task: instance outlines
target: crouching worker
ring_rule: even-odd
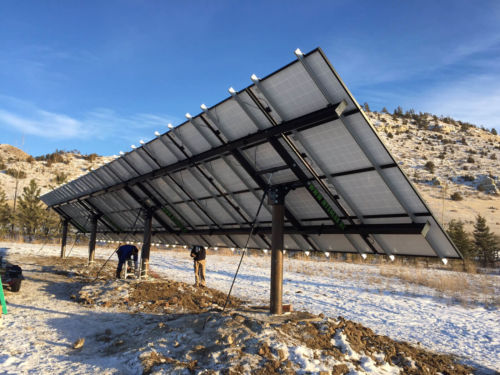
[[[124,244],[119,247],[117,251],[118,259],[118,264],[116,272],[116,278],[120,278],[123,265],[133,258],[135,271],[139,270],[138,269],[138,254],[139,250],[135,245]]]
[[[205,276],[206,260],[206,249],[202,246],[196,245],[191,247],[191,251],[190,255],[194,260],[195,284],[195,286],[200,286],[205,287],[206,285]]]

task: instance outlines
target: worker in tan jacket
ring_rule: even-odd
[[[204,247],[199,245],[195,245],[191,247],[191,251],[190,255],[194,260],[195,284],[195,286],[200,286],[205,287],[206,285],[205,277],[206,261],[206,251]]]

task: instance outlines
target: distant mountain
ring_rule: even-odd
[[[500,234],[500,136],[492,132],[461,121],[411,111],[403,112],[399,107],[393,114],[366,111],[367,116],[400,166],[415,185],[438,219],[446,223],[453,219],[459,219],[465,222],[467,229],[471,230],[477,214],[484,216],[493,233]],[[14,198],[17,177],[19,195],[33,177],[42,189],[42,194],[61,184],[72,180],[103,164],[113,160],[113,156],[82,155],[76,151],[71,152],[59,151],[34,158],[23,151],[10,145],[0,144],[0,185],[6,193],[9,200]]]

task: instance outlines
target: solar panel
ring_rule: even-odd
[[[187,121],[94,171],[44,195],[41,199],[83,232],[91,231],[92,220],[97,220],[98,238],[120,238],[143,229],[145,212],[151,214],[154,240],[186,245],[198,243],[208,246],[244,247],[262,195],[276,188],[284,197],[284,247],[288,249],[354,253],[457,258],[461,256],[414,187],[402,171],[320,48],[305,54],[296,51],[297,60],[262,79],[252,76],[253,84],[237,92],[232,89],[228,98],[209,108],[202,105],[202,112],[195,116],[187,115]],[[272,241],[272,201],[266,201],[257,218],[257,225],[248,245],[253,248],[269,248]]]

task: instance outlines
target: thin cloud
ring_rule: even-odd
[[[166,126],[169,122],[173,122],[174,118],[167,116],[143,113],[128,115],[122,115],[111,109],[101,108],[90,111],[77,118],[66,114],[53,112],[42,109],[14,98],[0,96],[0,128],[15,129],[21,133],[28,135],[32,135],[52,140],[86,140],[91,139],[103,141],[109,139],[122,139],[128,142],[136,142],[141,138],[146,140],[152,138],[155,130],[162,132],[167,130]]]
[[[18,129],[22,133],[50,139],[68,139],[81,137],[86,134],[86,130],[81,122],[66,115],[54,113],[42,110],[38,110],[29,114],[21,115],[0,109],[0,127],[4,126]]]
[[[473,75],[452,83],[437,86],[428,91],[423,97],[419,98],[417,105],[423,108],[428,108],[427,111],[438,114],[446,115],[463,121],[467,121],[479,126],[484,126],[489,129],[493,127],[500,130],[500,74],[484,74],[482,75]]]
[[[448,48],[444,47],[438,51],[433,48],[419,47],[415,46],[408,50],[401,50],[399,54],[395,54],[393,49],[387,49],[380,45],[369,45],[368,41],[361,41],[350,38],[339,39],[334,42],[332,50],[336,52],[332,57],[332,62],[342,76],[346,79],[347,83],[355,87],[374,86],[378,84],[410,81],[424,77],[428,77],[431,72],[435,76],[439,71],[451,66],[459,64],[464,64],[478,68],[487,68],[492,65],[491,58],[486,58],[484,55],[500,47],[500,34],[497,33],[472,40]]]

